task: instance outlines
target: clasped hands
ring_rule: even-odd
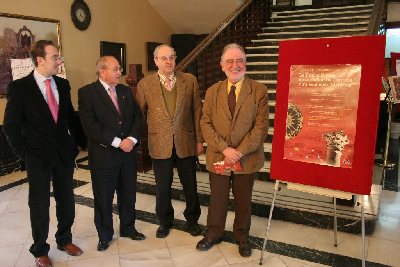
[[[127,138],[126,138],[122,140],[119,146],[120,149],[125,152],[130,152],[133,148],[135,144],[131,139]]]
[[[223,150],[224,157],[225,155],[224,162],[225,162],[229,164],[232,164],[240,160],[240,158],[244,155],[237,150],[233,148],[229,147],[228,147]]]

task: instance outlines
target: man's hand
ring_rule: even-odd
[[[224,161],[227,163],[231,164],[234,163],[239,160],[242,156],[242,154],[234,148],[228,147],[224,149],[223,153],[225,157]]]
[[[203,145],[203,143],[197,143],[197,148],[196,146],[197,151],[197,155],[198,155],[202,154],[204,150]]]
[[[129,152],[133,149],[134,145],[134,143],[131,139],[127,138],[126,138],[122,140],[120,144],[119,148],[125,152]]]

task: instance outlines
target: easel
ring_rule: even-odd
[[[389,145],[390,137],[391,125],[392,117],[391,119],[394,100],[391,91],[390,87],[384,78],[383,76],[382,78],[382,85],[385,90],[386,95],[385,99],[387,103],[388,109],[387,111],[388,113],[387,131],[386,135],[384,151],[382,159],[378,159],[374,162],[380,167],[382,167],[386,169],[392,169],[395,167],[395,163],[391,162],[387,160],[388,154]],[[382,185],[384,186],[384,181],[382,181]]]
[[[334,201],[334,246],[337,247],[337,223],[336,202],[336,198],[352,199],[352,194],[350,193],[322,188],[315,187],[292,183],[288,183],[288,189],[294,190],[316,194],[328,196],[333,197]],[[276,193],[280,190],[279,184],[281,181],[277,179],[274,188],[273,197],[269,214],[268,221],[266,229],[264,236],[263,248],[261,253],[259,265],[262,265],[267,242],[269,233],[273,210],[275,205]],[[361,215],[362,237],[362,267],[366,267],[366,256],[365,233],[365,226],[364,203],[364,198],[361,194]]]

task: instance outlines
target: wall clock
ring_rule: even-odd
[[[71,18],[76,28],[82,31],[86,30],[89,26],[91,21],[91,15],[90,10],[87,4],[82,0],[75,0],[71,6]]]

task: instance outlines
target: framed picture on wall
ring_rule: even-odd
[[[101,41],[100,44],[100,56],[114,56],[118,61],[121,67],[123,68],[122,75],[126,75],[126,44],[124,43],[117,43],[113,42]]]
[[[60,26],[60,21],[53,19],[35,17],[4,13],[0,13],[0,97],[4,97],[7,92],[7,85],[13,80],[11,64],[11,61],[15,59],[25,59],[30,58],[30,52],[34,43],[38,40],[44,39],[53,41],[55,45],[58,45],[60,52],[62,47],[61,43]]]
[[[158,70],[157,66],[155,65],[154,58],[154,51],[157,46],[161,45],[161,43],[155,42],[146,42],[147,54],[147,69],[150,71],[154,71]]]

